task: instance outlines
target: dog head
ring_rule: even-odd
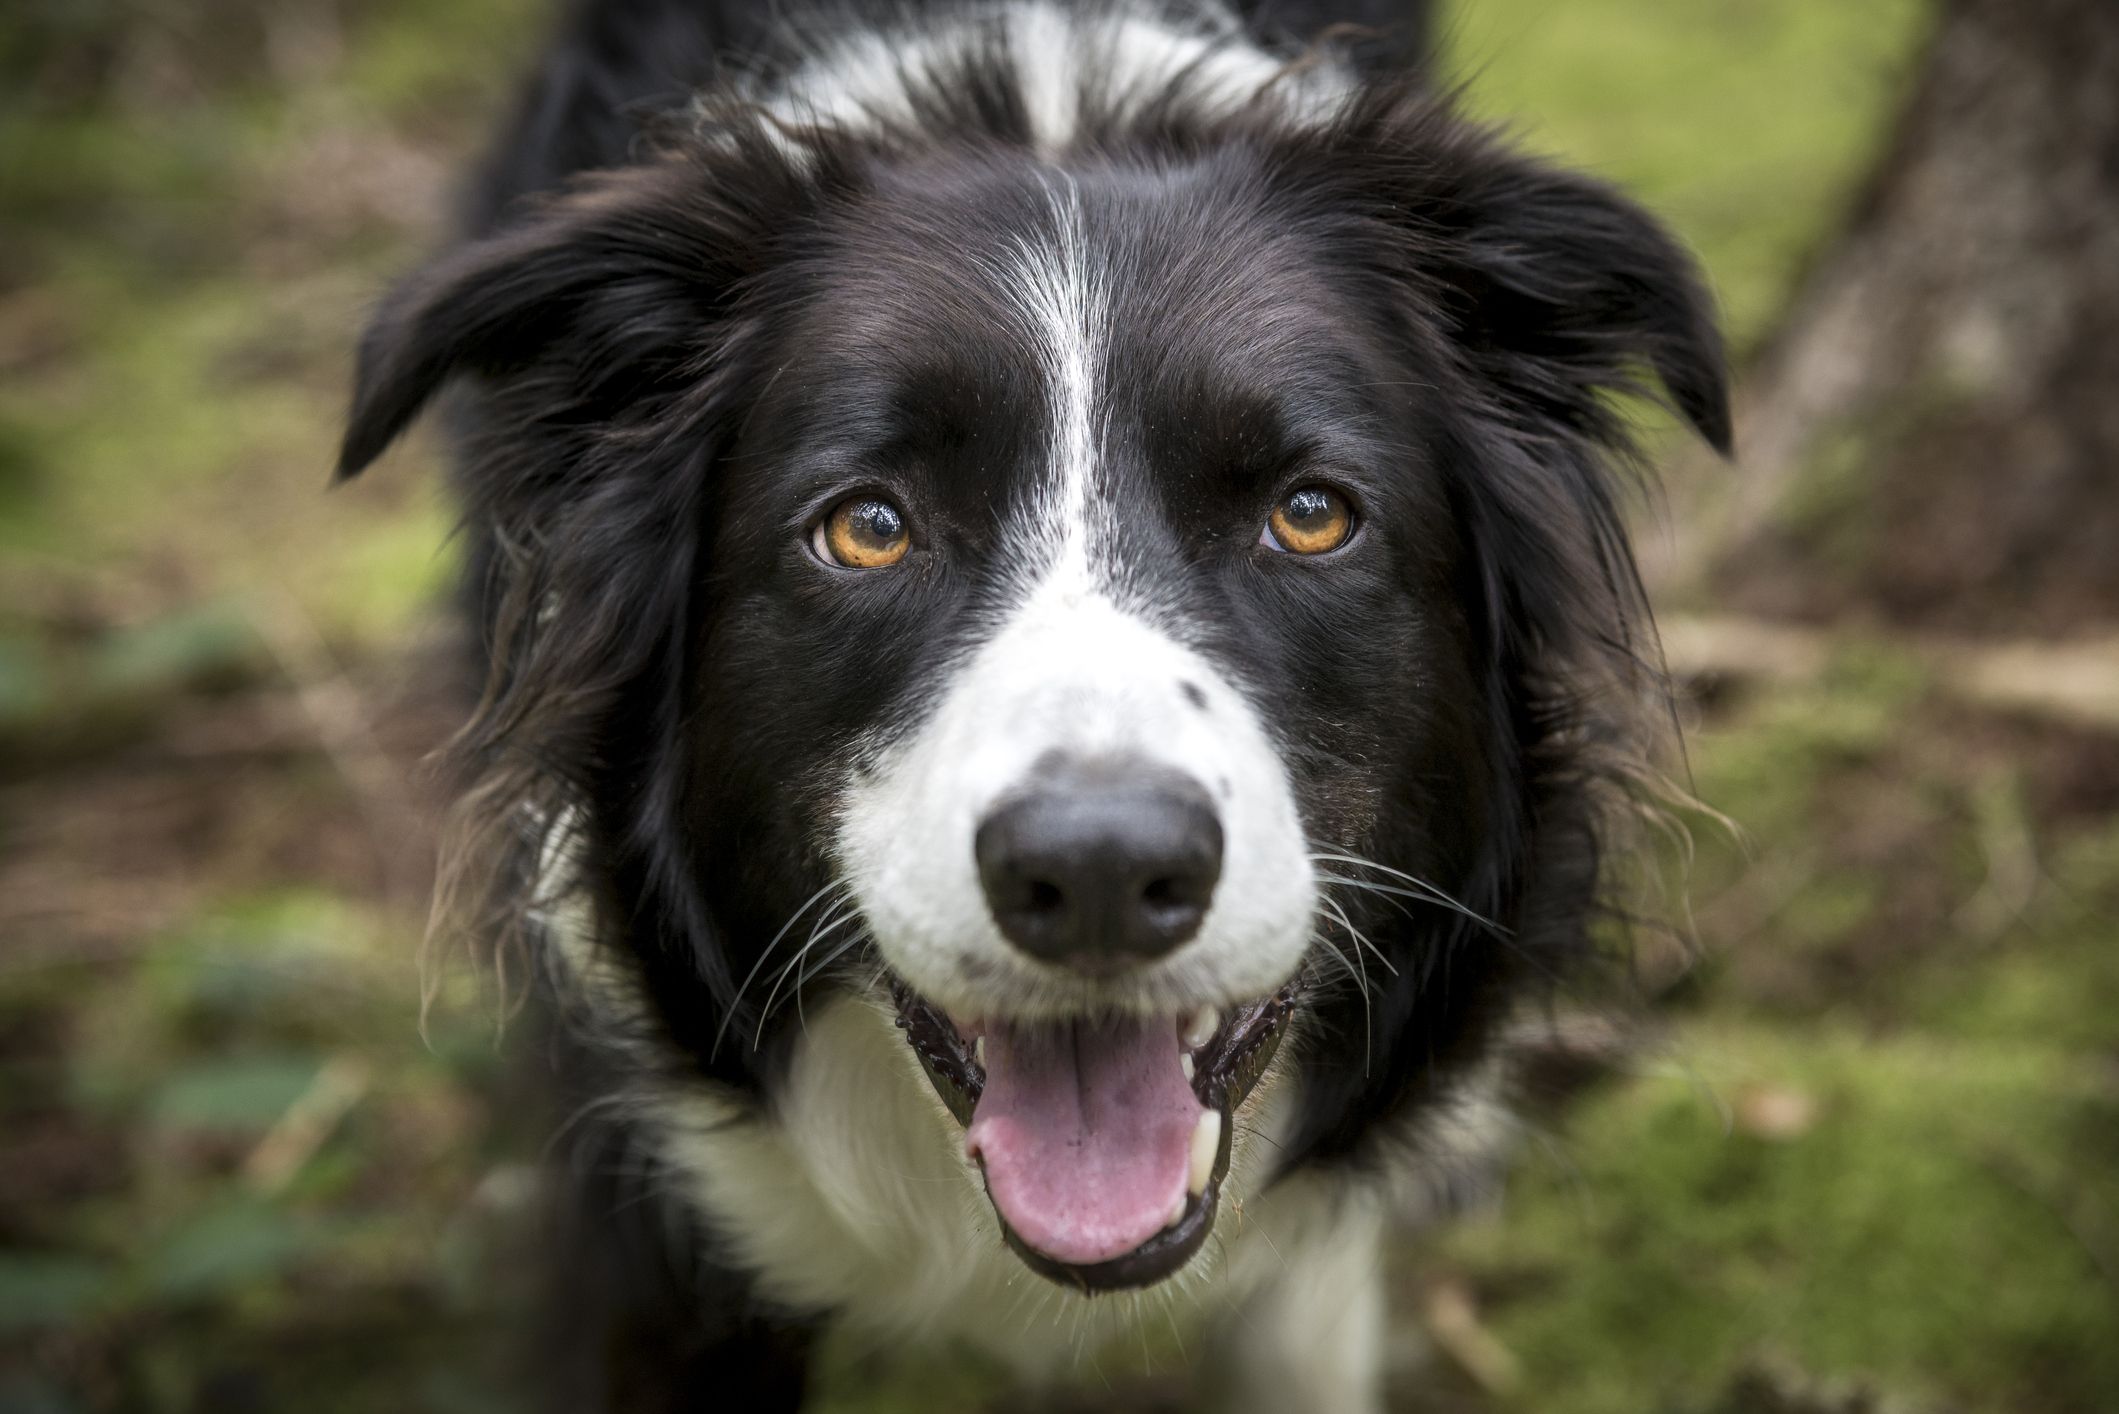
[[[1650,218],[1607,188],[1516,155],[1428,92],[1252,74],[1209,45],[1146,86],[1078,76],[1066,87],[991,35],[961,52],[896,61],[877,93],[819,89],[805,108],[704,100],[637,166],[584,179],[419,274],[387,304],[368,336],[341,472],[356,473],[451,379],[471,385],[462,483],[472,525],[494,545],[493,686],[470,746],[503,807],[578,820],[602,939],[641,978],[666,1038],[717,1079],[761,1086],[793,1000],[822,986],[886,991],[939,1097],[958,1116],[1010,1241],[1038,1269],[1084,1287],[1143,1284],[1180,1267],[1205,1239],[1246,1099],[1289,1030],[1303,1035],[1290,1158],[1336,1159],[1447,1093],[1524,984],[1576,956],[1595,889],[1601,752],[1628,759],[1641,611],[1607,463],[1625,444],[1611,400],[1646,372],[1713,444],[1729,436],[1719,343],[1692,264]]]

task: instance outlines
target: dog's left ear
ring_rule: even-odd
[[[1637,389],[1643,369],[1659,380],[1671,404],[1720,454],[1731,455],[1732,439],[1725,356],[1713,306],[1696,262],[1656,220],[1623,194],[1593,179],[1484,147],[1473,161],[1437,164],[1414,208],[1440,278],[1442,302],[1456,320],[1454,336],[1486,380],[1529,416],[1589,433],[1608,424],[1607,394]]]
[[[461,377],[498,382],[534,375],[548,395],[543,406],[587,414],[599,398],[637,399],[692,366],[709,349],[718,318],[771,227],[763,202],[782,193],[768,180],[714,182],[693,157],[674,154],[655,163],[583,177],[573,188],[520,213],[499,232],[457,247],[408,279],[382,303],[361,341],[354,395],[336,469],[340,480],[356,475],[383,452],[450,381]]]

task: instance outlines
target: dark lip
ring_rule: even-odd
[[[1032,1270],[1056,1282],[1089,1293],[1137,1288],[1154,1284],[1181,1268],[1200,1248],[1213,1227],[1233,1145],[1233,1113],[1258,1083],[1278,1046],[1296,999],[1293,982],[1262,999],[1232,1010],[1214,1036],[1196,1051],[1192,1088],[1199,1103],[1222,1113],[1221,1136],[1213,1171],[1203,1192],[1189,1199],[1183,1217],[1131,1251],[1097,1264],[1072,1264],[1053,1259],[1024,1243],[995,1209],[1005,1242]],[[969,1126],[986,1079],[973,1048],[944,1013],[895,977],[890,984],[900,1027],[940,1099],[962,1126]]]

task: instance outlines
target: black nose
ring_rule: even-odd
[[[1167,953],[1196,933],[1220,875],[1224,835],[1206,791],[1186,775],[1131,758],[1091,762],[1065,760],[1043,763],[1029,788],[1008,798],[977,828],[975,852],[989,907],[1004,936],[1033,956],[1087,973],[1106,973]]]

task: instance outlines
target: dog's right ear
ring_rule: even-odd
[[[644,166],[597,174],[523,214],[499,232],[456,248],[411,277],[383,302],[360,343],[354,396],[336,467],[340,481],[360,473],[400,435],[434,396],[456,377],[499,379],[549,363],[576,396],[596,389],[641,388],[706,351],[732,286],[747,272],[769,226],[760,205],[730,197],[732,192],[760,193],[756,185],[714,182],[695,158],[674,155]]]

